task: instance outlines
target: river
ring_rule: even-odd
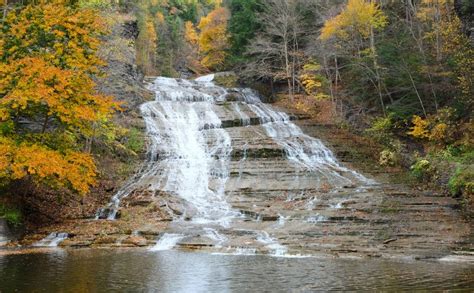
[[[443,262],[410,261],[374,259],[351,259],[316,257],[308,258],[282,258],[259,255],[255,256],[221,255],[173,251],[152,252],[134,249],[103,250],[86,249],[82,250],[56,250],[46,253],[0,256],[0,292],[7,292],[298,292],[340,290],[358,291],[377,290],[388,290],[392,291],[411,290],[474,289],[474,267],[468,264]]]

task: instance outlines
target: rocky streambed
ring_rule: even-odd
[[[113,213],[116,219],[78,219],[47,227],[17,243],[28,247],[53,231],[68,233],[68,237],[58,245],[62,247],[153,247],[157,250],[166,249],[181,249],[236,254],[268,254],[276,256],[312,256],[316,255],[423,258],[473,260],[473,244],[472,223],[461,214],[456,200],[436,192],[414,189],[405,184],[403,171],[392,168],[381,168],[374,157],[376,146],[332,125],[322,125],[303,114],[295,113],[289,114],[263,103],[255,92],[245,89],[225,89],[214,84],[210,77],[195,81],[159,78],[148,85],[156,94],[156,101],[143,104],[142,111],[150,141],[148,158],[144,166],[107,209],[104,218]]]

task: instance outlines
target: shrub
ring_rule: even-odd
[[[466,198],[474,194],[474,170],[473,166],[467,166],[463,167],[458,167],[455,173],[450,179],[448,183],[448,187],[450,192],[453,196],[457,196],[464,195]]]
[[[366,134],[370,137],[374,139],[378,142],[384,145],[389,146],[393,144],[393,133],[392,135],[393,126],[392,115],[385,117],[381,117],[375,118],[372,122],[371,127],[365,130]]]
[[[420,181],[424,181],[429,179],[431,176],[433,172],[433,168],[431,164],[427,159],[422,158],[420,159],[419,159],[410,167],[411,173],[414,177]]]
[[[136,153],[142,152],[144,145],[143,139],[141,131],[136,128],[131,128],[127,134],[127,138],[126,147],[130,150]]]
[[[407,133],[415,138],[420,139],[426,139],[434,144],[443,145],[447,145],[453,141],[453,135],[456,131],[455,122],[453,124],[454,110],[450,108],[445,108],[439,110],[436,114],[430,115],[425,119],[421,118],[420,116],[414,115],[412,121],[413,126],[409,128],[412,130]]]
[[[379,164],[382,166],[394,166],[398,161],[398,157],[396,152],[386,149],[385,149],[380,153]]]

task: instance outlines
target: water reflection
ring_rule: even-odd
[[[279,258],[260,256],[213,255],[202,253],[190,253],[175,251],[152,252],[141,250],[90,250],[70,251],[55,250],[49,253],[0,256],[0,292],[11,292],[16,290],[20,292],[125,292],[208,292],[289,291],[300,292],[320,290],[361,290],[474,289],[474,265],[465,263],[417,262],[402,262],[374,259],[288,258]]]

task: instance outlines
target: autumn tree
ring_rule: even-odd
[[[218,69],[222,67],[227,56],[227,51],[229,47],[227,28],[227,24],[229,17],[229,11],[223,7],[218,7],[212,11],[206,16],[201,19],[198,25],[199,33],[199,37],[198,42],[200,55],[202,56],[201,63],[204,66],[210,69]]]
[[[323,41],[335,38],[345,43],[352,43],[357,57],[362,58],[364,54],[372,60],[372,66],[368,67],[361,63],[358,63],[359,66],[364,66],[373,78],[371,79],[374,86],[377,90],[382,111],[385,113],[385,104],[383,94],[384,87],[375,44],[375,31],[384,28],[387,24],[387,18],[375,1],[355,0],[349,0],[346,6],[341,13],[334,17],[327,20],[322,28],[320,37]],[[367,48],[364,43],[368,39],[369,41]]]
[[[99,38],[104,32],[105,26],[94,10],[79,9],[66,5],[64,1],[55,0],[27,6],[23,9],[9,12],[0,31],[0,177],[3,183],[23,179],[46,184],[53,187],[66,187],[84,195],[95,182],[96,172],[95,164],[92,156],[83,150],[87,149],[84,142],[91,137],[100,125],[99,121],[106,121],[118,105],[109,97],[97,93],[91,76],[99,74],[103,62],[95,55],[100,43]]]
[[[155,27],[154,16],[149,15],[148,11],[149,7],[149,3],[145,0],[141,0],[138,5],[139,9],[138,16],[138,25],[139,33],[136,42],[136,48],[137,56],[136,61],[138,66],[142,72],[146,75],[152,75],[156,74],[157,70],[156,66],[157,60],[157,46],[158,36]]]
[[[191,21],[186,21],[185,26],[184,36],[187,46],[187,51],[188,53],[186,57],[186,65],[191,71],[196,72],[206,72],[208,69],[204,67],[201,63],[201,57],[199,51],[199,36],[195,26]]]
[[[147,75],[177,76],[181,73],[188,71],[197,71],[206,70],[200,63],[198,56],[199,43],[190,44],[187,39],[186,35],[191,27],[195,30],[195,24],[198,23],[200,18],[204,15],[220,6],[222,1],[218,0],[139,0],[136,5],[135,12],[137,19],[139,34],[136,44],[137,56],[137,62],[141,71]]]

